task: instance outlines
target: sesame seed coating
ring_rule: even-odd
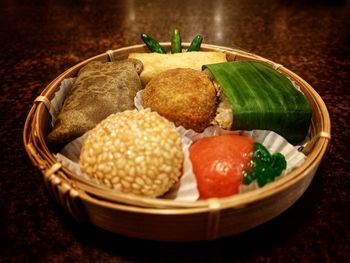
[[[117,190],[127,193],[155,197],[163,195],[178,180],[182,173],[183,154],[182,149],[181,138],[175,129],[173,124],[155,112],[129,110],[111,115],[96,126],[90,133],[84,142],[81,152],[80,159],[80,166],[82,171],[90,177],[97,179],[100,183]]]

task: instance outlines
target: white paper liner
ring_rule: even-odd
[[[299,166],[307,156],[297,150],[301,146],[294,146],[288,143],[284,138],[272,131],[255,130],[249,131],[233,131],[225,130],[217,126],[210,126],[201,133],[198,133],[192,130],[187,130],[182,127],[176,127],[177,131],[181,134],[182,138],[184,158],[183,173],[178,186],[174,186],[163,198],[169,198],[177,201],[192,202],[198,200],[199,195],[195,176],[193,172],[188,150],[192,142],[204,137],[228,134],[235,134],[250,137],[255,141],[262,144],[268,149],[270,153],[280,152],[285,156],[287,164],[287,168],[276,180],[287,174],[292,170]],[[103,185],[96,180],[92,179],[81,172],[79,164],[80,149],[84,140],[88,133],[76,139],[65,146],[60,153],[56,154],[57,159],[63,166],[72,171],[75,175],[80,176],[82,180],[88,180],[92,183],[97,184],[101,187],[108,187]],[[56,117],[60,111],[64,102],[66,95],[74,83],[75,78],[70,78],[62,81],[60,88],[55,94],[54,98],[51,102],[50,112],[52,119],[52,125],[55,123]],[[139,110],[149,110],[142,107],[142,90],[136,94],[134,101],[135,107]],[[241,185],[240,189],[240,193],[246,192],[258,188],[257,184],[254,182],[249,185]]]
[[[182,140],[182,148],[184,156],[183,167],[183,173],[180,179],[179,185],[178,187],[174,187],[166,194],[165,198],[170,199],[174,199],[178,201],[190,202],[199,199],[199,193],[197,189],[197,185],[195,177],[192,170],[192,164],[189,157],[189,147],[192,142],[192,140],[186,136],[181,136]],[[88,135],[88,132],[82,136],[65,145],[61,152],[55,155],[58,161],[62,163],[62,165],[70,170],[82,179],[87,180],[94,183],[106,188],[111,189],[101,183],[97,180],[89,177],[80,170],[79,161],[81,148],[85,139]],[[182,127],[178,127],[177,130],[181,135],[186,130]]]
[[[67,78],[62,81],[60,87],[55,93],[54,97],[51,101],[50,113],[51,117],[51,123],[52,127],[53,127],[56,121],[56,119],[62,107],[67,94],[73,85],[75,78]]]
[[[136,95],[134,99],[134,104],[137,110],[138,109],[139,111],[145,109],[142,104],[142,95],[144,90],[139,90],[136,94]]]
[[[202,138],[206,137],[232,134],[244,136],[251,138],[256,142],[262,144],[268,149],[271,154],[278,152],[282,153],[285,157],[287,164],[287,168],[282,172],[281,176],[277,177],[275,180],[279,180],[282,176],[287,174],[302,164],[306,157],[303,153],[298,151],[299,146],[293,146],[286,140],[282,137],[276,133],[272,131],[261,130],[243,131],[233,131],[225,130],[217,126],[212,126],[207,128],[201,133],[197,133],[192,130],[188,130],[185,132],[185,136],[188,136],[193,142]],[[240,193],[242,193],[259,188],[258,187],[255,181],[249,185],[240,185]]]
[[[298,147],[292,146],[283,138],[279,135],[271,131],[256,130],[248,131],[232,131],[224,130],[217,126],[212,126],[205,129],[203,133],[197,133],[192,130],[187,130],[182,127],[177,127],[177,131],[182,135],[183,150],[184,156],[183,173],[178,188],[174,187],[164,198],[180,201],[189,202],[197,201],[199,195],[195,176],[193,172],[188,150],[192,142],[205,137],[233,134],[249,137],[255,141],[262,144],[268,149],[270,153],[280,152],[284,155],[287,163],[287,169],[283,171],[282,175],[276,178],[277,180],[297,167],[304,161],[305,155],[297,150]],[[62,165],[69,169],[81,178],[102,186],[104,186],[96,180],[90,178],[81,172],[79,164],[80,149],[87,134],[84,134],[83,136],[71,142],[65,146],[61,152],[56,155],[57,159],[62,163]],[[254,182],[247,186],[242,184],[240,188],[240,193],[250,191],[258,188],[257,184]]]

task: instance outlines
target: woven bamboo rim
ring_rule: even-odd
[[[50,119],[47,108],[62,80],[75,75],[81,67],[93,60],[106,61],[126,58],[129,52],[147,52],[145,45],[136,45],[115,50],[111,50],[86,60],[72,67],[60,75],[47,86],[36,100],[28,115],[24,128],[23,137],[25,148],[31,160],[38,169],[42,171],[45,183],[52,197],[65,206],[73,216],[80,220],[85,220],[79,203],[86,202],[99,207],[132,213],[162,215],[186,215],[200,213],[208,214],[208,225],[206,233],[207,239],[216,238],[220,219],[220,211],[230,208],[240,208],[265,199],[270,198],[291,188],[308,177],[307,184],[311,181],[314,174],[329,146],[331,125],[328,112],[324,102],[314,89],[304,80],[294,73],[277,63],[248,52],[227,47],[203,44],[201,50],[206,51],[221,51],[226,53],[228,60],[258,60],[266,63],[290,78],[298,84],[313,108],[312,122],[309,134],[310,139],[304,146],[304,152],[307,156],[305,163],[282,178],[259,189],[249,192],[225,198],[215,198],[188,203],[171,200],[149,198],[120,193],[110,190],[101,189],[97,186],[83,180],[59,164],[47,145],[45,139],[49,129]],[[169,42],[162,43],[166,48],[170,46]],[[183,43],[183,47],[188,47],[190,43]],[[81,200],[76,202],[73,200]]]

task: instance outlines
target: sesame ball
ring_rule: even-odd
[[[123,192],[152,197],[160,196],[167,192],[178,180],[182,173],[183,154],[182,150],[181,137],[175,129],[173,124],[166,119],[155,112],[129,110],[111,115],[97,125],[89,134],[84,142],[80,156],[80,166],[82,171],[91,178],[97,179],[100,183],[112,188]]]

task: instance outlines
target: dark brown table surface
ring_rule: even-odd
[[[75,0],[58,1],[50,0],[16,1],[0,0],[0,7],[0,157],[0,262],[236,262],[350,262],[350,191],[349,154],[350,22],[350,1],[335,0],[313,1],[264,0],[234,1],[159,1],[91,1]],[[22,133],[25,120],[33,101],[50,81],[63,71],[83,60],[111,49],[141,43],[140,32],[146,32],[161,41],[169,41],[174,27],[180,27],[183,40],[189,42],[195,34],[202,33],[205,43],[236,47],[256,53],[283,65],[301,76],[320,94],[328,107],[332,124],[332,139],[329,151],[318,170],[312,183],[306,192],[290,209],[271,221],[248,232],[210,242],[180,243],[166,243],[138,240],[109,233],[91,225],[82,225],[77,222],[48,196],[40,173],[32,164],[26,154],[22,140]]]

